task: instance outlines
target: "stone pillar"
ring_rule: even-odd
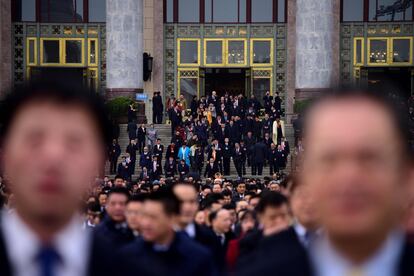
[[[296,0],[288,0],[287,11],[287,65],[286,88],[285,107],[286,119],[287,123],[291,123],[293,112],[294,112],[293,107],[295,99],[296,77]]]
[[[339,0],[297,0],[296,11],[296,99],[306,98],[314,96],[322,92],[327,90],[338,83],[339,59]]]
[[[12,46],[11,38],[11,34],[12,30],[11,25],[11,0],[0,0],[0,98],[3,94],[10,87],[12,83],[12,61],[11,44]]]
[[[134,97],[135,93],[143,91],[143,0],[106,0],[106,4],[107,16],[106,20],[107,62],[107,98],[113,98],[119,96],[127,96]]]

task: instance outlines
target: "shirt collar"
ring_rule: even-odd
[[[318,275],[323,276],[334,276],[345,275],[354,269],[366,276],[379,276],[398,275],[398,260],[401,254],[404,244],[404,233],[400,230],[396,230],[389,234],[383,244],[375,254],[362,264],[355,266],[352,262],[348,260],[338,252],[336,250],[326,237],[323,237],[311,250],[313,254],[311,254]]]
[[[194,223],[191,223],[187,225],[184,230],[188,235],[191,238],[195,238],[196,234],[196,231]]]
[[[21,219],[16,212],[11,213],[3,212],[2,217],[3,222],[2,227],[9,256],[13,266],[19,271],[23,271],[28,268],[32,267],[37,253],[42,244],[36,235]],[[62,258],[64,267],[69,268],[71,272],[75,272],[79,275],[86,275],[86,270],[91,244],[91,231],[82,229],[83,224],[80,216],[74,216],[67,226],[58,233],[57,233],[52,242],[53,245]]]

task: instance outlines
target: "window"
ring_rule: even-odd
[[[16,0],[14,4],[15,5],[15,9],[14,20],[17,21],[36,21],[36,0]]]
[[[179,22],[199,22],[199,15],[200,11],[199,6],[199,0],[179,0],[179,4],[178,17]]]
[[[251,57],[252,65],[256,65],[269,64],[273,63],[273,40],[271,39],[252,39],[251,42],[251,49]]]
[[[63,0],[37,0],[41,2],[40,9],[41,22],[83,22],[83,0],[75,0],[71,1]]]
[[[347,0],[343,1],[343,21],[363,21],[364,7],[364,0]]]
[[[371,0],[370,3],[373,7],[370,11],[369,18],[370,21],[403,21],[412,20],[412,1],[405,0],[401,1],[391,0],[376,0],[375,5],[373,0]]]
[[[221,23],[229,23],[246,22],[246,0],[205,0],[205,22],[208,23],[216,22]]]
[[[278,7],[277,12],[278,10],[278,15],[277,22],[285,22],[286,20],[285,15],[286,13],[285,0],[278,0]]]
[[[240,23],[261,22],[268,23],[285,22],[286,6],[287,0],[164,0],[164,21],[167,23],[175,22],[182,23],[195,23],[199,22],[204,23]],[[204,14],[200,15],[204,10]]]
[[[412,0],[342,0],[342,21],[413,21],[413,12],[414,6]]]
[[[354,38],[354,65],[361,66],[364,64],[364,38]]]
[[[46,66],[51,65],[82,66],[84,63],[84,39],[80,38],[40,38],[40,65]]]
[[[43,59],[41,60],[42,64],[59,64],[60,62],[60,41],[57,39],[52,39],[48,40],[42,39],[41,47],[43,48],[41,50]]]
[[[106,1],[98,0],[89,0],[88,13],[89,11],[89,22],[106,22]]]
[[[207,40],[206,38],[205,43],[205,65],[211,65],[209,64],[218,65],[224,65],[223,55],[224,41],[222,40]]]
[[[65,63],[70,64],[81,64],[82,62],[82,40],[66,40],[65,43]]]
[[[251,14],[252,22],[272,22],[273,20],[273,0],[251,0],[252,9]]]
[[[247,62],[246,57],[246,42],[242,40],[228,40],[227,47],[227,62],[228,64],[241,65],[246,65]]]
[[[178,64],[180,65],[184,64],[185,65],[199,65],[200,61],[199,58],[200,54],[199,51],[200,49],[199,44],[199,40],[197,39],[191,39],[193,40],[185,39],[179,39],[178,42],[178,46],[179,54],[178,52],[179,59]]]
[[[268,90],[272,95],[272,69],[268,68],[265,69],[255,69],[252,71],[253,77],[252,81],[253,85],[253,93],[258,100],[261,101],[265,95]]]
[[[412,61],[412,38],[391,38],[392,42],[392,62],[395,63],[411,63]]]
[[[94,38],[92,38],[88,40],[88,47],[89,51],[88,56],[88,64],[91,66],[97,66],[98,64],[98,39]]]
[[[214,0],[213,9],[213,21],[216,22],[238,22],[238,0]]]
[[[389,37],[387,38],[368,38],[368,57],[369,55],[368,65],[386,65],[390,66],[395,65],[411,65],[413,58],[413,37]]]
[[[179,95],[183,95],[187,102],[188,107],[190,102],[191,103],[193,96],[199,96],[199,86],[198,73],[198,69],[179,69],[178,72],[179,77],[178,80],[178,93]]]
[[[37,63],[37,39],[35,38],[27,38],[27,65],[36,65]]]
[[[369,64],[387,64],[388,54],[388,39],[369,38],[368,42],[369,50]]]
[[[100,22],[106,22],[106,0],[12,0],[13,14],[13,20],[18,22],[21,21],[26,21],[58,23]]]
[[[174,0],[166,0],[166,18],[165,16],[166,22],[173,22],[174,20]]]

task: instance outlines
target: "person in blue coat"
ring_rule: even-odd
[[[188,167],[189,166],[191,165],[190,160],[190,148],[187,147],[186,142],[184,142],[178,152],[178,157],[180,160],[184,160]]]
[[[180,203],[178,199],[170,189],[155,192],[149,195],[144,201],[142,210],[140,238],[124,248],[118,253],[117,258],[119,261],[119,275],[127,276],[134,275],[147,276],[151,275],[164,276],[213,276],[218,275],[217,270],[211,253],[205,248],[194,241],[185,233],[175,231],[176,220],[180,212]]]

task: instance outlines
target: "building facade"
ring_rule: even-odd
[[[82,82],[104,93],[107,98],[126,95],[132,97],[138,92],[143,92],[151,96],[154,91],[161,91],[162,97],[183,95],[189,103],[192,97],[207,95],[214,90],[221,96],[225,93],[249,96],[253,94],[261,100],[267,90],[283,97],[287,123],[294,112],[294,104],[340,83],[362,83],[372,85],[388,85],[409,98],[414,91],[413,42],[414,29],[413,14],[414,6],[411,0],[169,0],[0,0],[0,87],[21,83],[42,73],[55,77],[64,76],[78,82]],[[152,57],[150,79],[143,80],[143,58],[144,52]]]

